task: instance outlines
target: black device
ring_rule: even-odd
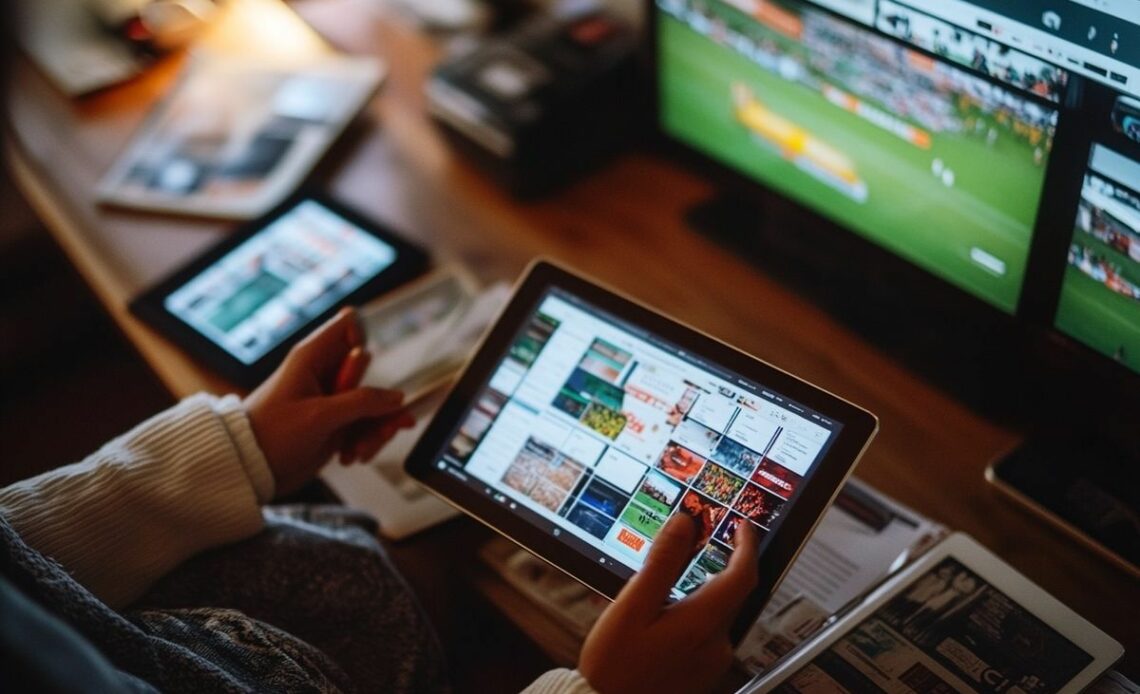
[[[251,387],[270,374],[293,345],[342,306],[362,302],[423,274],[430,261],[426,251],[359,213],[324,196],[309,192],[295,195],[263,217],[237,229],[229,237],[137,297],[129,306],[132,312],[167,335],[195,357],[236,384]]]
[[[1140,86],[1140,28],[1128,3],[1050,5],[1047,12],[1037,3],[798,0],[655,0],[647,4],[654,127],[665,149],[717,181],[745,208],[703,207],[693,219],[714,226],[713,235],[749,256],[892,347],[892,351],[970,401],[1024,429],[1074,428],[1064,404],[1092,400],[1122,423],[1116,433],[1135,438],[1134,416],[1140,409],[1140,146],[1136,133]],[[1089,455],[1081,464],[1099,466],[1103,459]]]
[[[655,536],[673,513],[689,513],[704,530],[701,548],[671,593],[674,600],[692,591],[727,564],[739,523],[752,523],[760,540],[760,584],[741,612],[732,632],[739,639],[755,618],[878,429],[875,417],[857,406],[601,286],[547,262],[537,262],[523,277],[514,295],[406,461],[406,471],[439,496],[611,599],[643,563]]]
[[[1140,490],[1135,483],[1136,455],[1102,437],[1077,438],[1054,435],[1035,438],[992,463],[986,470],[986,479],[1030,511],[1136,576],[1140,576]]]
[[[627,142],[637,111],[637,85],[634,61],[638,36],[631,26],[606,12],[593,11],[569,16],[540,15],[505,35],[491,38],[470,51],[447,60],[435,70],[426,87],[430,112],[452,142],[484,168],[496,181],[520,197],[542,194],[593,166]]]

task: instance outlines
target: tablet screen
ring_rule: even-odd
[[[546,290],[437,457],[435,465],[624,579],[641,567],[656,536],[668,518],[679,511],[696,517],[703,529],[702,547],[675,586],[674,598],[690,592],[727,565],[739,523],[753,523],[766,543],[797,499],[797,493],[837,437],[843,424],[827,417],[602,310],[558,287]]]
[[[397,250],[314,200],[305,200],[225,255],[164,299],[165,309],[245,364],[252,364],[326,310],[392,265],[397,259]]]

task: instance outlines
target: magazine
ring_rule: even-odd
[[[144,123],[138,134],[101,181],[96,192],[101,202],[135,208],[200,216],[244,219],[260,217],[293,191],[342,132],[374,95],[385,72],[377,59],[329,55],[289,68],[262,58],[225,56],[201,50],[191,56],[178,83]]]
[[[958,532],[947,537],[907,569],[879,585],[847,613],[740,691],[749,693],[814,694],[896,693],[925,692],[976,694],[1019,692],[1026,694],[1075,694],[1094,684],[1123,653],[1121,645],[1056,600],[969,537]]]

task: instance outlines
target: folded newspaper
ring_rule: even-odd
[[[417,423],[413,429],[401,431],[374,459],[363,465],[344,466],[332,461],[322,472],[322,478],[346,505],[373,513],[379,521],[381,534],[390,539],[400,539],[454,516],[456,510],[425,491],[403,472],[403,462],[446,395],[444,389],[456,376],[483,334],[509,298],[510,288],[502,282],[480,290],[476,282],[459,266],[449,266],[433,273],[397,293],[362,308],[360,314],[372,360],[361,382],[367,385],[401,390]]]

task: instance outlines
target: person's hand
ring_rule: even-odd
[[[339,450],[342,463],[371,459],[400,429],[414,426],[414,418],[402,407],[403,393],[357,386],[369,362],[355,310],[344,309],[292,349],[281,366],[246,399],[245,405],[256,438],[274,476],[278,494],[288,494],[302,487]]]
[[[665,599],[694,554],[699,535],[692,518],[679,512],[661,530],[642,570],[633,577],[593,627],[582,648],[578,669],[590,685],[603,694],[636,691],[671,692],[698,692],[711,690],[731,665],[734,654],[728,631],[743,602],[758,584],[757,535],[748,523],[743,523],[736,534],[736,549],[727,567],[686,598],[668,606]]]

